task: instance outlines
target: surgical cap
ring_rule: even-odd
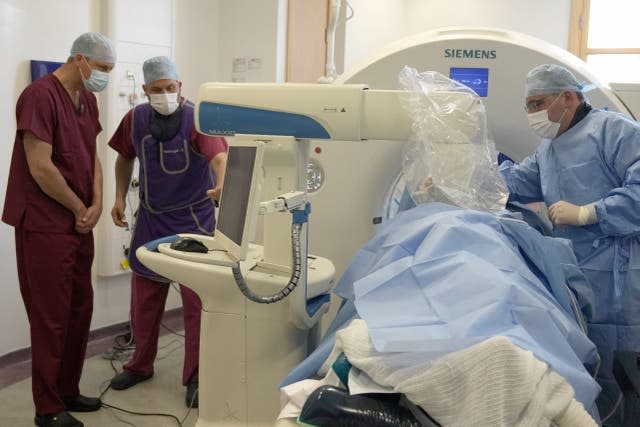
[[[164,79],[179,80],[175,65],[173,63],[170,59],[165,56],[158,56],[146,60],[143,64],[143,72],[145,84],[149,84],[154,81]]]
[[[525,89],[525,98],[531,96],[538,95],[559,93],[565,91],[582,92],[583,86],[569,70],[561,66],[553,64],[544,64],[536,67],[529,71],[527,75]]]
[[[104,61],[112,64],[116,64],[116,52],[114,47],[110,40],[105,36],[96,32],[88,32],[79,36],[74,42],[71,48],[70,54],[73,56],[79,54],[83,55],[87,58],[100,61]]]

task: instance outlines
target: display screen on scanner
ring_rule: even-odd
[[[454,80],[472,89],[481,97],[488,97],[488,84],[489,68],[465,68],[451,67],[449,77]]]

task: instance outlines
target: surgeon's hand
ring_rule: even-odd
[[[220,199],[221,192],[222,190],[221,186],[216,186],[215,188],[207,190],[207,196],[215,201],[217,206]]]
[[[102,204],[94,204],[89,206],[81,220],[81,224],[83,228],[87,229],[86,233],[87,232],[93,229],[96,225],[99,219],[102,212]]]
[[[116,226],[123,227],[128,227],[128,222],[124,219],[126,219],[125,214],[126,202],[122,200],[116,200],[113,207],[111,211],[111,216],[113,221]]]
[[[580,206],[575,205],[565,201],[558,201],[549,207],[548,211],[548,215],[553,224],[558,226],[579,225],[578,221],[579,217]]]
[[[85,216],[86,216],[88,210],[84,205],[74,213],[75,219],[75,229],[76,233],[85,234],[92,230],[91,229],[86,222]]]
[[[548,216],[554,225],[563,226],[571,225],[580,226],[591,224],[598,222],[594,204],[590,204],[583,206],[575,205],[565,201],[558,201],[549,207],[548,212]]]

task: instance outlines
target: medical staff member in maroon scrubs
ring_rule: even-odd
[[[116,60],[116,53],[111,41],[101,34],[91,32],[80,35],[73,43],[68,60],[54,72],[35,81],[22,92],[16,107],[17,126],[2,220],[15,228],[16,258],[21,293],[30,325],[32,360],[32,389],[36,413],[35,424],[42,427],[83,426],[81,422],[66,411],[86,412],[98,410],[101,406],[100,399],[81,396],[79,389],[93,307],[93,292],[91,280],[91,270],[94,253],[93,229],[102,212],[102,170],[96,151],[96,137],[101,130],[95,93],[104,90]]]
[[[131,320],[135,351],[121,373],[111,379],[111,389],[125,390],[153,376],[153,363],[157,353],[159,329],[169,288],[169,280],[148,269],[138,261],[135,255],[137,248],[151,240],[178,233],[212,234],[214,229],[214,199],[219,197],[225,168],[227,143],[224,138],[207,136],[196,132],[194,121],[194,104],[181,96],[181,86],[175,66],[168,57],[160,56],[148,59],[143,65],[144,84],[143,89],[150,102],[136,106],[126,114],[109,143],[118,153],[115,169],[116,183],[116,198],[111,214],[115,225],[126,227],[125,215],[126,199],[136,157],[139,162],[139,204],[129,256],[132,271]],[[185,355],[182,384],[187,386],[186,406],[197,407],[198,369],[201,304],[199,297],[189,288],[180,285],[184,314],[185,338]]]

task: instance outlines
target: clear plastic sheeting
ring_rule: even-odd
[[[489,211],[495,211],[504,209],[508,191],[499,174],[495,146],[488,133],[485,107],[478,95],[471,89],[434,71],[419,72],[411,67],[404,67],[399,76],[400,87],[404,90],[401,101],[411,116],[413,123],[413,138],[406,146],[402,157],[405,205],[409,196],[409,203],[416,205],[427,202],[441,202],[465,208]],[[401,206],[399,211],[409,206]]]

